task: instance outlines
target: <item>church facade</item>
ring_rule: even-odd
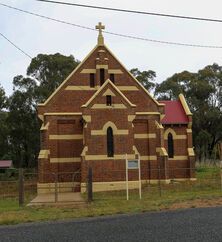
[[[86,187],[88,167],[93,169],[93,185],[94,191],[102,191],[125,188],[125,167],[126,153],[128,159],[140,158],[141,166],[141,176],[142,182],[155,182],[159,179],[168,183],[171,179],[194,179],[194,173],[189,169],[194,167],[194,154],[192,140],[192,115],[183,95],[179,95],[178,100],[157,102],[147,91],[130,73],[108,48],[104,43],[102,32],[103,27],[101,23],[97,26],[99,30],[98,43],[90,53],[45,102],[38,105],[38,115],[42,122],[41,133],[41,147],[38,165],[39,174],[38,191],[40,193],[52,191],[54,186],[53,174],[64,173],[58,181],[62,192],[62,187],[66,187],[66,191],[73,189],[73,179],[68,173],[79,173],[79,191],[84,192]],[[131,188],[135,185],[136,174],[131,171],[129,178]],[[161,168],[161,174],[156,170]],[[174,168],[174,173],[170,172]]]

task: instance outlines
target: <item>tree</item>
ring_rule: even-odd
[[[156,85],[155,91],[154,94],[158,99],[159,100],[168,100],[177,99],[178,95],[181,93],[186,93],[189,83],[194,78],[194,74],[187,71],[185,71],[183,72],[174,74],[174,75],[161,83]]]
[[[39,124],[35,109],[33,108],[32,101],[32,96],[27,92],[22,92],[17,90],[13,94],[9,99],[9,112],[8,116],[7,121],[9,128],[10,139],[11,149],[11,154],[13,162],[16,167],[36,167],[37,158],[39,150]]]
[[[159,99],[168,99],[170,100],[178,98],[179,93],[183,93],[185,96],[190,108],[193,113],[193,130],[194,144],[196,148],[196,153],[200,159],[208,157],[212,157],[213,151],[215,147],[218,142],[222,141],[222,67],[217,64],[213,64],[205,67],[196,73],[191,73],[186,71],[179,73],[175,74],[160,84],[158,84],[155,90],[155,96]]]
[[[7,107],[7,98],[5,94],[5,92],[2,86],[0,86],[0,111],[1,111],[5,108]]]
[[[36,166],[39,150],[39,132],[40,124],[37,115],[36,109],[39,102],[44,102],[49,95],[54,91],[79,63],[73,56],[64,56],[59,53],[52,55],[39,54],[37,57],[33,58],[27,70],[27,77],[20,75],[13,78],[13,88],[14,92],[9,99],[9,113],[7,119],[10,137],[11,153],[15,166],[24,167],[31,167]]]
[[[135,69],[131,69],[130,71],[133,75],[145,88],[146,89],[149,91],[152,91],[150,90],[154,89],[155,85],[154,81],[156,77],[156,73],[155,72],[151,70],[145,71],[141,71],[137,68],[133,68]]]
[[[0,86],[0,159],[9,159],[9,149],[8,128],[6,120],[7,120],[7,116],[8,114],[6,110],[8,102],[7,101],[7,97],[6,97],[4,89]]]
[[[52,94],[55,90],[61,83],[76,67],[79,63],[79,61],[75,59],[73,55],[65,56],[58,53],[52,55],[40,54],[37,57],[33,58],[27,70],[27,75],[32,78],[36,81],[35,92],[35,97],[37,100],[37,102],[42,102]],[[35,85],[29,80],[31,85]]]

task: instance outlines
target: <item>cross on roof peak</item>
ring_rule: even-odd
[[[105,25],[102,25],[102,23],[100,21],[97,26],[96,24],[96,29],[98,29],[100,34],[102,34],[102,30],[105,29]]]
[[[104,39],[102,34],[102,30],[106,29],[105,28],[105,25],[102,25],[102,23],[100,21],[97,26],[96,24],[96,29],[99,30],[98,41],[98,45],[104,45]]]

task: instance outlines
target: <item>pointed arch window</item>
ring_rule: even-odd
[[[100,71],[100,85],[102,86],[105,81],[105,69],[101,68]]]
[[[114,142],[113,135],[113,131],[111,127],[108,127],[107,130],[107,156],[109,157],[113,157],[114,155]]]
[[[90,73],[90,86],[91,88],[95,87],[95,74],[94,73]]]
[[[169,133],[168,136],[168,152],[169,158],[173,158],[174,156],[174,142],[172,133]]]
[[[106,98],[106,105],[108,106],[112,106],[112,96],[111,95],[107,95]]]
[[[113,83],[115,83],[115,78],[114,74],[110,74],[110,81]]]

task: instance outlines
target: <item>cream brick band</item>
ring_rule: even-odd
[[[69,87],[68,85],[65,89],[65,90],[72,91],[94,91],[98,89],[100,87],[98,86],[93,87],[87,86],[75,86],[70,85]]]
[[[79,73],[84,74],[89,74],[94,73],[95,74],[96,73],[96,69],[84,69]]]
[[[126,156],[125,154],[116,154],[118,155],[114,155],[114,157],[109,157],[106,155],[87,155],[85,156],[85,160],[125,160]],[[127,157],[129,159],[135,159],[135,154],[128,154]]]
[[[134,138],[137,139],[147,139],[156,138],[156,134],[154,133],[151,133],[147,134],[134,134]]]
[[[135,86],[117,86],[117,88],[121,91],[138,91],[139,89]]]
[[[108,69],[108,65],[96,65],[96,69]]]
[[[81,158],[79,157],[73,157],[69,158],[65,157],[67,158],[50,158],[50,163],[73,163],[71,162],[79,163],[81,162]]]
[[[160,115],[160,113],[158,112],[136,112],[136,115]]]
[[[175,156],[172,158],[168,158],[168,160],[188,160],[188,156]]]
[[[174,140],[178,140],[187,139],[187,135],[177,135],[175,131],[171,128],[168,128],[164,133],[164,140],[167,140],[168,138],[168,134],[171,133],[173,137]]]
[[[126,188],[126,181],[114,181],[110,182],[93,182],[93,191],[96,192],[106,191],[125,190]],[[139,181],[128,181],[129,189],[138,189],[139,183]],[[155,179],[150,179],[152,180],[141,180],[141,183],[144,184],[149,184],[147,183],[154,184],[158,184],[159,180]],[[81,191],[82,193],[86,192],[86,183],[81,183]],[[171,180],[167,179],[160,179],[161,183],[169,184]],[[189,180],[188,178],[187,180]]]
[[[70,116],[74,115],[76,116],[80,116],[83,114],[80,112],[69,112],[71,113],[67,112],[68,113],[64,112],[58,112],[60,113],[54,112],[56,113],[44,113],[45,116]]]
[[[52,140],[79,140],[83,139],[83,135],[81,134],[77,134],[79,135],[49,135],[49,139]]]
[[[174,138],[172,139],[177,140],[182,140],[187,139],[187,135],[177,135],[172,137]],[[164,140],[167,140],[169,138],[165,137],[164,136]]]
[[[157,156],[145,156],[141,155],[140,158],[141,161],[152,160],[152,161],[156,161],[157,160]]]
[[[118,129],[114,123],[110,121],[108,121],[108,122],[104,124],[103,128],[100,130],[91,130],[91,135],[107,135],[107,130],[110,126],[113,130],[113,135],[128,135],[129,133],[129,131],[124,129]]]
[[[88,86],[80,86],[68,85],[65,89],[65,90],[70,91],[94,91],[99,89],[101,87],[99,86],[92,87]],[[138,91],[139,89],[135,86],[115,86],[121,91]]]
[[[126,109],[127,107],[123,104],[113,104],[112,106],[108,106],[105,104],[95,104],[90,108],[95,109]]]
[[[123,74],[123,72],[119,69],[109,69],[108,72],[108,74]]]
[[[91,130],[91,135],[95,136],[99,135],[103,135],[106,136],[107,135],[106,130]],[[112,134],[115,135],[128,135],[129,133],[129,131],[127,130],[120,130],[120,129],[116,131]]]

